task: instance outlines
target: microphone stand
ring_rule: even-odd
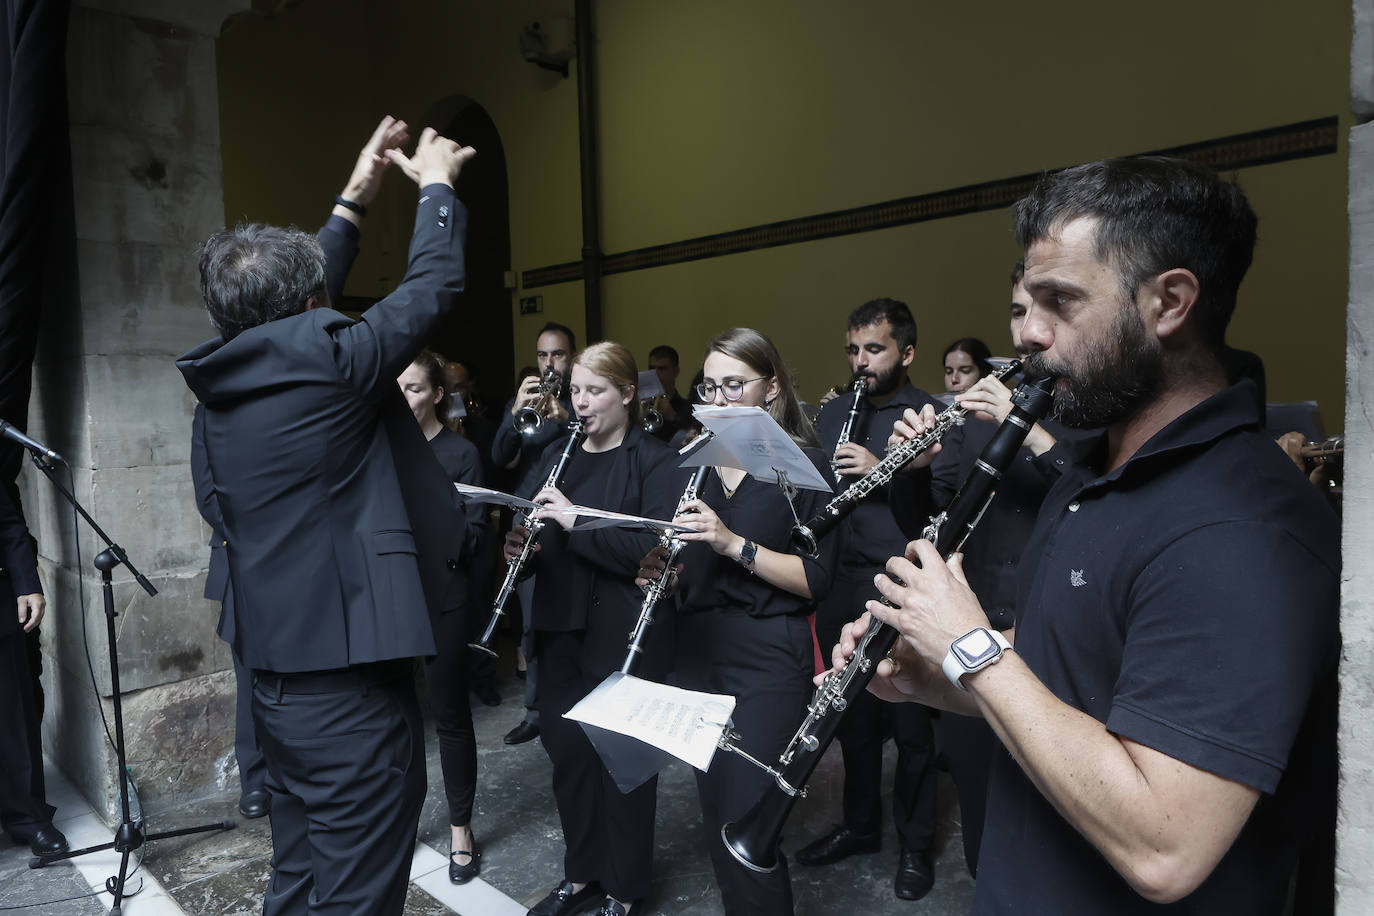
[[[122,548],[113,542],[60,480],[52,463],[35,449],[30,449],[32,461],[88,524],[106,547],[93,561],[100,574],[106,620],[121,806],[121,822],[111,842],[48,856],[34,856],[29,861],[30,869],[42,868],[51,864],[95,852],[113,849],[122,854],[118,874],[107,879],[104,888],[114,896],[110,916],[120,916],[130,855],[147,841],[236,828],[235,821],[223,821],[145,835],[131,817],[115,624],[116,613],[113,600],[112,570],[119,565],[125,566],[144,590],[153,597],[158,591],[133,565]]]

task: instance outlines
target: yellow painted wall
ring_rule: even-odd
[[[1336,114],[1348,125],[1349,9],[1341,4],[1254,0],[1207,3],[1160,0],[1149,5],[1093,2],[944,4],[891,0],[838,4],[825,0],[601,0],[596,6],[604,251],[608,253],[1061,166]],[[311,3],[277,20],[236,28],[219,42],[227,212],[309,224],[318,221],[363,136],[384,106],[412,119],[445,95],[466,94],[485,106],[501,132],[510,166],[513,265],[517,271],[577,259],[581,245],[575,83],[522,62],[516,51],[520,24],[571,10],[571,2],[449,0],[335,0]],[[708,337],[731,324],[753,324],[775,337],[810,398],[846,374],[840,352],[845,313],[865,299],[886,294],[911,303],[922,330],[914,381],[937,388],[939,351],[951,339],[973,333],[1005,352],[1006,272],[1016,253],[1005,213],[986,213],[605,277],[604,329],[643,357],[656,342],[677,344],[690,374]],[[1318,399],[1333,430],[1343,414],[1346,276],[1345,139],[1338,155],[1248,169],[1239,177],[1261,217],[1259,247],[1230,340],[1265,357],[1271,400]],[[401,270],[408,201],[395,184],[391,207],[374,226],[349,292],[379,295]],[[540,288],[546,313],[516,321],[517,365],[528,360],[528,342],[544,319],[562,320],[582,332],[580,283]],[[354,50],[347,71],[324,74],[340,46]]]

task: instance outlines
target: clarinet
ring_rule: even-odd
[[[529,533],[517,558],[509,563],[506,576],[495,600],[491,616],[480,638],[469,645],[471,649],[494,658],[498,655],[491,647],[501,618],[505,616],[507,605],[535,549],[539,536],[546,524],[544,519],[533,519],[526,515]],[[575,451],[585,437],[580,420],[572,420],[568,426],[570,436],[543,487],[557,487]]]
[[[813,558],[819,554],[818,542],[871,493],[889,482],[895,473],[942,438],[953,427],[962,423],[968,413],[968,408],[955,404],[937,415],[932,428],[917,438],[905,441],[890,449],[882,460],[830,501],[811,520],[793,527],[791,538],[793,544]],[[995,372],[992,377],[1001,380],[1021,369],[1021,362],[1012,360],[1008,365]]]
[[[853,397],[848,414],[841,429],[836,445],[836,449],[849,443],[853,427],[858,414],[860,405],[868,386],[867,378],[861,375],[855,377],[852,383]],[[842,477],[837,463],[832,456],[831,463],[832,474],[837,483],[842,483]]]
[[[777,847],[781,831],[797,798],[806,794],[805,785],[835,735],[845,710],[868,685],[880,663],[900,636],[899,630],[874,619],[843,669],[826,677],[811,700],[804,720],[782,753],[776,767],[763,767],[773,776],[778,790],[767,794],[739,820],[724,826],[720,832],[729,852],[746,867],[759,872],[770,872],[777,867]],[[1036,421],[1046,413],[1051,401],[1052,378],[1021,385],[1013,395],[1013,409],[978,458],[974,468],[946,509],[934,516],[922,534],[946,557],[959,550],[982,516],[993,496],[995,487]],[[719,744],[723,750],[738,752],[725,736]]]
[[[631,632],[626,655],[620,671],[624,674],[632,675],[642,655],[642,644],[648,628],[653,622],[653,613],[658,603],[667,593],[675,561],[685,544],[675,532],[660,535],[660,545],[668,551],[663,572],[648,586],[637,621]],[[685,505],[696,499],[708,473],[712,469],[708,464],[697,468],[678,502],[674,517],[680,514]]]

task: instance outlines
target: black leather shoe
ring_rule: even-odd
[[[488,707],[495,707],[501,704],[501,696],[490,683],[483,683],[478,685],[474,686],[473,691],[484,705]]]
[[[930,892],[935,882],[933,864],[929,851],[916,852],[902,849],[894,881],[894,893],[898,898],[906,900],[920,900]]]
[[[522,722],[506,734],[503,740],[506,745],[518,745],[529,741],[539,736],[540,732],[538,724],[526,721]]]
[[[541,901],[528,911],[527,916],[571,916],[584,910],[587,906],[603,896],[603,892],[595,882],[590,883],[579,892],[573,892],[573,883],[565,880]]]
[[[242,793],[239,804],[239,809],[242,816],[251,819],[260,818],[267,815],[270,811],[271,801],[269,793],[264,789],[255,789]]]
[[[881,834],[878,830],[870,833],[859,833],[846,826],[840,826],[829,834],[804,847],[796,853],[795,858],[801,864],[807,866],[817,866],[835,863],[856,854],[878,852],[881,847]]]
[[[28,842],[29,847],[33,855],[40,857],[54,856],[69,851],[69,845],[65,836],[55,827],[50,823],[41,828]]]
[[[613,898],[608,896],[593,916],[627,916],[627,911],[620,903]]]
[[[457,850],[450,853],[448,873],[451,883],[458,885],[466,884],[480,873],[480,852],[474,849],[470,851],[466,850]],[[468,856],[468,864],[460,864],[457,857]]]

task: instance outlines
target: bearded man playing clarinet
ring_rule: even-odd
[[[1338,529],[1331,511],[1256,424],[1251,382],[1228,386],[1219,355],[1241,281],[1251,261],[1257,220],[1242,192],[1203,166],[1157,157],[1100,161],[1045,176],[1016,209],[1016,232],[1026,254],[1025,286],[1032,299],[1021,331],[1031,373],[1054,376],[1057,418],[1074,427],[1104,427],[1101,434],[1070,445],[1075,459],[1045,500],[1021,573],[1013,649],[998,637],[965,581],[957,554],[945,561],[929,542],[916,540],[874,580],[887,604],[869,600],[867,610],[903,634],[869,689],[890,700],[913,700],[985,718],[1007,750],[993,767],[974,910],[976,914],[1282,913],[1300,845],[1334,826],[1324,781],[1334,778],[1335,679],[1338,656]],[[841,664],[868,622],[864,618],[843,631],[833,659]],[[917,435],[931,418],[912,412],[896,431]]]

